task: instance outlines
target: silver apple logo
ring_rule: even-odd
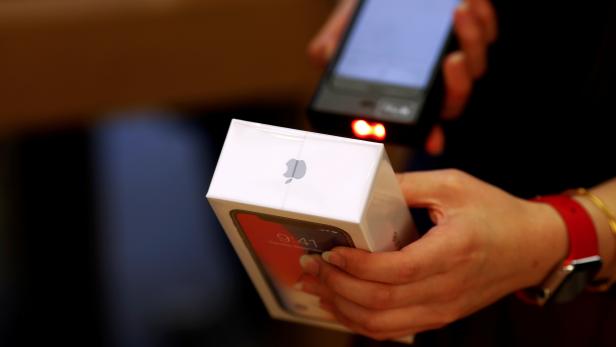
[[[306,173],[307,169],[305,161],[301,160],[291,159],[286,163],[287,167],[287,171],[284,173],[284,177],[290,178],[284,183],[287,184],[291,183],[293,179],[300,179],[304,177]]]

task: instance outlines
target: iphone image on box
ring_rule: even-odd
[[[230,212],[234,223],[248,248],[281,307],[289,313],[297,316],[327,320],[334,320],[330,314],[319,307],[319,298],[302,291],[297,286],[304,275],[299,262],[301,256],[309,254],[319,254],[338,246],[353,247],[353,243],[350,237],[346,232],[339,228],[323,224],[240,210],[234,210]]]

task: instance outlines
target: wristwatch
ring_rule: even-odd
[[[517,292],[518,297],[525,301],[534,303],[541,306],[551,302],[560,303],[570,301],[584,291],[594,278],[601,268],[602,262],[599,251],[596,229],[590,216],[583,206],[568,195],[551,195],[536,198],[531,201],[549,204],[557,211],[565,222],[569,241],[569,249],[567,258],[554,269],[539,286]]]

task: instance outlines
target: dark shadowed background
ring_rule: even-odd
[[[321,73],[307,62],[305,48],[336,3],[332,0],[0,0],[0,346],[60,345],[65,346],[339,346],[372,344],[351,335],[270,320],[204,198],[231,117],[307,129],[304,109]],[[478,83],[468,109],[459,122],[447,125],[447,153],[436,160],[417,152],[411,164],[415,168],[458,167],[523,197],[594,184],[613,176],[614,128],[607,125],[614,116],[615,68],[614,1],[542,3],[534,1],[495,1],[501,21],[501,40],[492,48],[489,74]],[[440,332],[423,335],[422,346],[479,346],[556,345],[589,346],[608,335],[616,301],[610,296],[584,299],[571,306],[536,313],[509,298]],[[405,168],[410,158],[408,150],[388,147],[397,169]],[[584,324],[564,318],[583,309],[590,310]],[[583,326],[595,340],[578,333]],[[518,315],[535,319],[514,319]]]
[[[0,1],[0,246],[0,346],[26,346],[41,342],[80,346],[283,346],[291,340],[297,345],[315,346],[314,329],[271,321],[204,198],[231,117],[299,127],[304,126],[303,111],[320,73],[309,64],[305,52],[307,43],[325,19],[335,2],[327,0],[220,0],[4,1]],[[332,341],[345,341],[346,335],[317,330]]]

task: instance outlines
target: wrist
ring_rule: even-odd
[[[533,254],[532,259],[528,259],[533,262],[527,265],[532,270],[527,272],[527,276],[522,284],[525,287],[531,287],[539,285],[567,256],[568,252],[568,235],[565,222],[554,208],[549,205],[542,203],[526,201],[528,211],[527,226],[525,233],[528,237],[528,243],[524,246],[533,251],[526,254]]]

